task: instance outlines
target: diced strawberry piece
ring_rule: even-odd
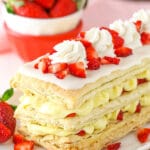
[[[138,32],[140,32],[142,24],[142,21],[141,20],[137,20],[134,24],[135,24],[137,31]]]
[[[12,134],[10,129],[4,125],[5,124],[0,123],[0,143],[4,143],[5,142],[9,139],[10,139],[10,138]]]
[[[81,42],[84,46],[86,48],[90,47],[91,46],[92,46],[91,42],[90,42],[84,39],[80,38],[78,39],[76,39],[76,40]]]
[[[44,61],[48,66],[49,64],[50,66],[51,62],[50,58],[46,56],[46,57],[41,58],[40,61]]]
[[[68,74],[68,72],[69,74],[68,69],[66,69],[55,73],[55,76],[60,79],[64,79]]]
[[[92,58],[94,59],[89,60],[88,64],[86,65],[88,65],[88,69],[91,70],[96,70],[100,68],[100,65],[101,63],[99,58],[95,59],[97,58]]]
[[[110,29],[106,27],[102,27],[101,29],[105,29],[106,30],[110,33],[112,37],[112,41],[114,45],[114,49],[118,48],[123,46],[124,42],[124,39],[123,38],[119,36],[118,32],[117,32],[114,30]]]
[[[141,104],[139,102],[138,104],[135,111],[136,113],[140,113],[141,111]]]
[[[85,78],[86,76],[86,71],[84,65],[84,63],[82,62],[77,62],[75,63],[69,64],[69,72],[73,75],[78,77]]]
[[[127,47],[122,47],[115,49],[115,53],[117,57],[126,57],[132,54],[132,49]]]
[[[99,57],[97,52],[93,46],[92,45],[86,48],[87,61],[88,60],[89,61],[93,59],[99,59]]]
[[[141,41],[143,45],[150,44],[150,33],[142,32],[141,35]]]
[[[40,71],[41,70],[43,73],[48,73],[48,66],[46,62],[42,60],[38,63],[38,67]]]
[[[72,114],[69,114],[65,117],[68,118],[73,118],[77,116],[77,114],[75,113],[70,113]]]
[[[34,63],[34,68],[37,69],[38,69],[38,63],[36,63],[35,65]]]
[[[83,130],[79,131],[76,135],[81,136],[85,136],[86,134],[87,133]]]
[[[14,146],[14,150],[33,150],[34,148],[34,142],[32,141],[23,141],[23,142],[15,144]]]
[[[114,64],[118,65],[120,63],[120,59],[115,57],[110,57],[106,56],[101,59],[101,64]]]
[[[54,6],[55,0],[36,0],[34,1],[43,7],[47,9],[48,9],[52,8],[53,4]]]
[[[67,69],[68,65],[67,63],[55,63],[57,64],[53,64],[49,65],[48,70],[49,73],[55,73],[60,72]]]
[[[23,135],[19,134],[14,134],[13,137],[13,143],[15,144],[20,143],[25,141],[25,139]]]
[[[25,1],[21,1],[24,2],[21,6],[15,6],[15,2],[14,5],[14,12],[18,15],[27,17],[36,18],[47,18],[49,17],[46,11],[39,5],[34,2]]]
[[[120,112],[118,114],[117,119],[118,121],[122,121],[123,119],[123,111],[121,109]]]
[[[137,132],[137,136],[138,140],[142,143],[145,143],[148,139],[149,134],[150,136],[150,128],[142,128],[143,129],[139,129]]]
[[[60,17],[68,15],[74,13],[76,10],[77,12],[77,3],[73,0],[61,0],[57,1],[57,2],[53,8],[51,9],[50,14],[51,17],[56,17],[54,18],[59,17]]]
[[[121,143],[119,142],[111,144],[110,143],[107,147],[107,150],[117,150],[121,147]]]
[[[147,82],[147,79],[143,78],[144,79],[137,79],[138,85],[142,84]]]
[[[116,49],[123,46],[124,42],[124,39],[123,38],[119,36],[117,36],[113,37],[112,41],[113,39],[114,49]]]
[[[85,37],[85,31],[84,33],[83,31],[79,33],[79,36],[83,38]]]

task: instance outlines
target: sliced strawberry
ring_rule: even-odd
[[[64,79],[68,74],[68,72],[69,74],[68,69],[66,69],[55,73],[55,76],[60,79]]]
[[[14,150],[33,150],[34,148],[34,142],[32,141],[23,141],[23,142],[15,144],[14,146]]]
[[[9,139],[10,139],[10,138],[12,134],[10,129],[4,125],[5,124],[0,123],[0,143],[4,143],[5,142]]]
[[[111,144],[110,143],[107,147],[107,150],[117,150],[121,147],[121,143],[119,142]]]
[[[120,112],[118,114],[117,119],[118,121],[122,121],[123,119],[123,111],[121,109]]]
[[[23,135],[19,134],[14,134],[13,137],[13,143],[15,144],[20,143],[25,141],[25,139]]]
[[[77,114],[75,113],[70,113],[72,114],[69,114],[65,117],[68,118],[73,118],[77,116]]]
[[[139,129],[137,132],[137,136],[138,140],[142,143],[145,143],[148,139],[149,134],[150,136],[150,128],[142,128],[143,129]]]
[[[83,38],[85,38],[85,31],[84,33],[83,31],[79,33],[79,36]]]
[[[134,24],[135,24],[137,31],[140,32],[142,24],[142,21],[141,20],[137,20]]]
[[[141,111],[141,106],[140,101],[137,106],[135,111],[136,113],[140,113]]]
[[[90,47],[91,45],[92,47],[92,43],[84,39],[80,38],[76,39],[76,40],[81,42],[84,46],[86,48]]]
[[[97,60],[96,58],[94,59],[89,60],[89,61],[87,65],[88,65],[88,69],[91,70],[96,70],[100,68],[100,64],[101,64],[99,57]]]
[[[37,69],[38,69],[38,63],[36,63],[35,65],[34,63],[34,68]]]
[[[98,53],[97,52],[93,46],[92,45],[88,47],[87,46],[86,51],[87,59],[88,61],[94,59],[99,59]]]
[[[48,70],[49,73],[55,73],[60,72],[67,69],[68,65],[67,63],[55,63],[57,64],[53,64],[49,65]]]
[[[117,57],[126,57],[132,54],[132,49],[127,47],[122,47],[115,49],[115,53]]]
[[[84,65],[84,63],[82,62],[77,62],[75,63],[69,64],[69,72],[73,75],[78,77],[85,78],[86,76],[86,71]]]
[[[137,79],[138,85],[148,82],[147,79],[143,78],[144,79]]]
[[[142,32],[141,35],[141,41],[143,45],[150,44],[150,33]]]
[[[76,135],[81,136],[85,136],[86,134],[87,133],[83,130],[79,131]]]
[[[114,64],[118,65],[120,63],[120,59],[115,57],[111,57],[106,56],[102,58],[101,59],[101,64],[104,64],[102,65],[107,64]]]
[[[42,60],[38,63],[38,69],[42,71],[42,73],[48,73],[48,66],[46,62]]]
[[[114,30],[110,29],[106,27],[102,27],[101,29],[105,29],[106,30],[110,33],[112,37],[112,41],[114,45],[114,49],[118,48],[123,46],[124,42],[124,39],[123,38],[119,36],[118,32],[117,32]]]

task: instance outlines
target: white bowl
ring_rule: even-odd
[[[9,13],[7,11],[4,5],[2,9],[3,18],[7,26],[14,31],[18,32],[19,33],[33,35],[51,35],[58,34],[62,33],[67,32],[73,29],[78,25],[80,21],[82,16],[83,10],[78,11],[70,15],[58,18],[39,19],[30,18],[17,15]]]

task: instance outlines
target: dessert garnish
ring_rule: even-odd
[[[142,143],[145,143],[147,141],[150,134],[150,128],[141,128],[137,130],[137,136],[138,140]]]

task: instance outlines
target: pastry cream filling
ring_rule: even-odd
[[[83,104],[78,108],[74,109],[67,109],[65,106],[57,104],[55,102],[48,98],[38,97],[33,95],[28,96],[26,95],[24,96],[20,99],[21,103],[19,107],[22,108],[26,109],[26,108],[30,107],[34,109],[40,113],[44,114],[49,115],[54,118],[65,118],[68,114],[75,113],[78,115],[76,116],[85,116],[92,112],[93,109],[96,108],[101,107],[109,103],[110,101],[115,99],[121,96],[122,95],[124,91],[129,92],[130,92],[136,89],[138,85],[138,80],[136,79],[143,79],[150,80],[150,71],[148,70],[141,73],[136,76],[134,76],[126,81],[125,81],[119,85],[117,85],[108,89],[106,89],[98,93],[93,97],[89,99]],[[127,108],[125,109],[129,109],[131,108]],[[144,104],[144,99],[143,102]]]
[[[40,136],[46,135],[50,135],[48,134],[59,136],[65,136],[74,135],[78,133],[79,131],[73,129],[71,130],[66,130],[62,128],[50,125],[51,124],[40,124],[37,122],[30,122],[32,121],[27,122],[21,121],[23,127],[24,125],[28,130],[30,132],[34,135],[42,135]],[[98,132],[102,131],[106,128],[110,121],[116,121],[117,119],[117,117],[120,111],[120,109],[117,110],[104,116],[97,120],[93,122],[88,125],[84,126],[81,130],[84,130],[87,135],[91,135],[93,132],[98,131]],[[121,109],[124,112],[131,113],[131,114],[135,113],[137,106],[140,103],[142,107],[149,106],[150,106],[150,94],[145,95],[141,96],[140,100],[138,100],[126,106]]]

